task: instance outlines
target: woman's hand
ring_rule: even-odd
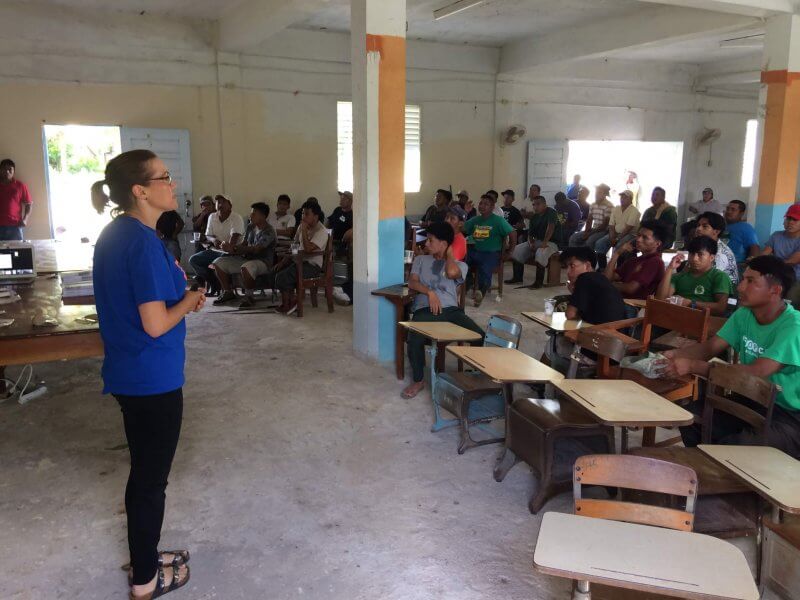
[[[185,292],[189,309],[187,312],[197,312],[202,309],[206,301],[205,292],[205,288],[201,288],[197,290],[188,290]]]

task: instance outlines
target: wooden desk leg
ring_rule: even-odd
[[[395,353],[396,375],[398,380],[404,380],[404,363],[405,341],[405,329],[399,325],[396,325],[396,342]],[[393,301],[395,306],[396,318],[396,323],[402,322],[404,315],[404,305],[399,301]]]
[[[644,427],[643,430],[642,447],[650,447],[655,446],[655,441],[656,427]]]

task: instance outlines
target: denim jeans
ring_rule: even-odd
[[[16,226],[0,226],[0,240],[5,241],[16,241],[23,240],[23,228]]]
[[[476,270],[477,276],[478,288],[484,294],[491,289],[492,276],[494,271],[500,263],[501,252],[497,251],[481,251],[470,249],[467,256],[467,264]]]

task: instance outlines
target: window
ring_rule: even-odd
[[[405,110],[405,147],[404,188],[406,193],[414,193],[419,192],[421,185],[421,150],[420,106],[406,105]],[[337,102],[337,144],[338,166],[338,189],[342,191],[347,190],[353,190],[353,141],[352,102]]]
[[[747,120],[745,143],[743,156],[743,160],[741,176],[741,187],[751,187],[753,183],[754,171],[756,155],[756,150],[758,126],[758,121],[754,119]]]

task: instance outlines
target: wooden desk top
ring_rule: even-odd
[[[398,284],[373,290],[370,294],[383,297],[392,300],[401,300],[407,303],[412,301],[416,292],[409,290],[406,284]]]
[[[492,347],[476,347],[448,346],[447,351],[474,367],[495,381],[503,383],[554,382],[562,380],[563,375],[539,361],[516,349]]]
[[[612,426],[675,426],[688,425],[693,422],[693,415],[684,409],[630,380],[612,380],[564,379],[554,385],[590,413],[602,424]]]
[[[14,322],[9,326],[0,328],[0,341],[77,333],[96,332],[100,329],[96,320],[92,323],[80,321],[88,315],[97,313],[94,305],[66,305],[62,302],[60,279],[56,276],[38,276],[33,283],[28,285],[16,284],[10,286],[22,299],[16,302],[0,305],[0,319],[14,318]],[[32,323],[33,318],[37,313],[58,320],[57,326],[34,327]]]
[[[714,460],[724,466],[756,492],[771,503],[790,513],[800,514],[800,462],[776,448],[763,446],[717,445],[700,444],[698,448]]]
[[[566,331],[572,331],[591,326],[592,325],[581,320],[570,320],[566,318],[566,313],[562,312],[555,312],[551,315],[547,315],[543,312],[521,312],[522,315],[552,330],[561,332]]]
[[[724,540],[701,534],[568,514],[549,512],[543,518],[534,554],[534,567],[542,573],[617,587],[692,599],[758,600],[759,594],[745,557],[739,549]]]
[[[433,340],[440,342],[449,342],[474,341],[482,339],[481,335],[473,331],[448,322],[428,322],[400,321],[399,325]]]

